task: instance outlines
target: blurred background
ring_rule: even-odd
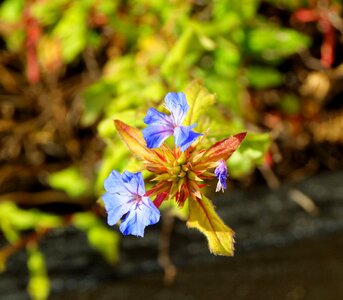
[[[0,299],[132,299],[136,294],[154,299],[206,299],[230,297],[236,299],[343,299],[343,204],[343,31],[342,4],[340,0],[233,0],[229,1],[185,0],[128,0],[3,0],[0,7]],[[147,228],[145,238],[121,237],[117,228],[108,228],[101,200],[104,180],[112,169],[138,171],[143,167],[128,151],[115,132],[112,119],[119,119],[133,126],[144,128],[143,119],[149,107],[162,108],[164,95],[170,91],[184,91],[194,80],[216,95],[216,100],[198,116],[197,131],[209,129],[209,143],[242,131],[249,131],[247,138],[228,163],[230,177],[228,192],[211,196],[221,217],[236,233],[236,256],[232,258],[215,257],[209,254],[204,236],[186,228],[183,213],[172,205],[165,207],[161,222],[156,226]],[[215,190],[213,182],[207,192]]]

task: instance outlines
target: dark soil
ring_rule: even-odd
[[[216,257],[210,254],[204,237],[196,231],[188,230],[183,222],[176,221],[171,242],[171,257],[179,269],[174,286],[167,288],[162,283],[163,273],[157,262],[159,226],[148,228],[144,238],[126,237],[122,239],[120,263],[113,267],[109,266],[96,251],[90,248],[84,235],[72,228],[54,231],[41,241],[41,248],[46,256],[49,276],[52,282],[52,299],[131,299],[138,295],[156,299],[168,299],[181,297],[187,299],[204,299],[225,298],[230,295],[235,299],[340,299],[343,295],[341,283],[343,278],[343,238],[343,171],[320,174],[296,184],[283,185],[278,190],[272,191],[264,187],[228,192],[214,200],[218,213],[236,232],[236,256],[232,258]],[[27,299],[26,288],[27,280],[25,255],[22,251],[12,256],[8,264],[8,271],[0,276],[0,299]],[[315,203],[316,209],[307,212],[293,200],[300,191]]]

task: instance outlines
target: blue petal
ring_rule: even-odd
[[[194,124],[190,126],[179,126],[175,128],[174,133],[175,142],[176,146],[180,146],[181,150],[181,151],[185,151],[198,137],[202,135],[202,134],[197,133],[190,130],[195,127],[195,124]]]
[[[129,192],[126,188],[124,183],[122,179],[122,175],[118,172],[114,170],[113,170],[107,178],[105,179],[104,184],[105,190],[112,193],[115,193],[127,195],[129,194]]]
[[[226,185],[227,177],[225,176],[221,176],[220,179],[222,187],[225,189],[227,188],[227,183]]]
[[[145,197],[145,199],[141,202],[133,209],[128,213],[123,221],[120,226],[120,230],[125,236],[130,234],[143,237],[144,235],[144,230],[146,226],[154,224],[158,222],[160,217],[160,213],[156,207],[152,207],[153,203],[150,204],[151,200]]]
[[[133,194],[139,195],[141,196],[145,194],[145,187],[143,177],[141,172],[133,173],[126,171],[125,171],[122,176],[124,182],[127,189]]]
[[[156,125],[160,125],[166,127],[172,127],[172,122],[171,117],[163,113],[158,112],[155,108],[150,108],[147,113],[146,117],[144,119],[144,123],[150,125],[148,124]]]
[[[165,140],[170,136],[173,135],[173,128],[159,125],[149,125],[149,126],[145,128],[142,132],[148,148],[156,148],[160,147]]]
[[[149,222],[147,225],[150,225],[155,224],[159,221],[160,217],[160,212],[158,209],[150,199],[151,198],[145,197],[142,198],[141,206],[142,204],[141,208],[144,214],[150,217],[148,218]]]
[[[136,210],[133,210],[128,213],[125,218],[120,225],[120,231],[125,235],[133,235],[142,237],[144,236],[144,232],[145,226],[142,222],[140,215],[138,214]]]
[[[177,93],[171,92],[166,95],[164,100],[165,100],[167,108],[168,108],[171,113],[174,123],[175,126],[181,125],[183,121],[185,118],[186,114],[189,109],[189,107],[186,100],[185,94],[181,92]]]
[[[107,222],[110,226],[114,225],[119,221],[121,217],[131,210],[131,209],[135,203],[127,195],[126,197],[121,195],[109,193],[105,193],[102,197],[102,198],[104,202],[106,211],[108,215]]]

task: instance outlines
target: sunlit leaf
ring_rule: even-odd
[[[82,117],[82,124],[86,126],[94,123],[107,104],[109,104],[114,95],[114,89],[113,84],[109,83],[105,80],[101,80],[86,88],[83,93],[84,103],[85,109],[84,113]],[[113,121],[112,126],[113,128]]]
[[[191,41],[194,36],[193,30],[191,28],[187,28],[182,34],[168,54],[166,58],[161,67],[161,74],[168,77],[174,74],[177,69],[178,71],[178,65],[182,64],[182,62],[185,58],[187,51],[187,50],[190,45]]]
[[[68,9],[64,12],[63,16],[54,29],[53,33],[52,33],[54,37],[59,38],[62,44],[62,54],[66,62],[68,63],[75,59],[77,55],[79,55],[86,45],[87,39],[87,22],[86,15],[87,11],[85,7],[82,2],[77,1],[72,3]]]
[[[107,147],[103,155],[103,162],[98,172],[98,173],[95,185],[96,191],[103,192],[103,185],[104,181],[108,176],[113,169],[121,170],[123,165],[126,167],[127,162],[129,159],[128,157],[130,153],[125,145],[119,141],[117,141],[117,145],[112,145]],[[113,121],[112,124],[113,127]]]
[[[216,213],[212,204],[204,195],[201,199],[189,199],[189,218],[186,225],[190,228],[196,228],[205,235],[208,241],[209,249],[214,255],[232,256],[234,252],[234,232],[228,227],[227,227]]]
[[[17,22],[21,19],[25,1],[23,0],[6,0],[1,4],[0,9],[0,20],[3,22]]]
[[[225,39],[220,39],[218,43],[218,47],[216,49],[214,53],[215,54],[214,67],[217,74],[228,76],[236,76],[238,68],[241,61],[241,55],[239,47],[232,42]]]
[[[20,23],[23,17],[24,0],[6,0],[1,4],[0,9],[1,35],[4,35],[7,47],[12,51],[18,51],[22,45],[25,37],[25,33],[23,28],[17,28],[14,24]]]
[[[35,245],[30,245],[27,247],[28,257],[27,263],[29,272],[29,281],[27,289],[30,295],[33,300],[44,300],[48,298],[50,291],[50,281],[47,275],[44,256]]]
[[[87,212],[83,212],[85,213],[75,213],[73,216],[72,220],[72,224],[77,228],[81,230],[86,231],[93,227],[98,225],[99,221],[99,219],[93,213]]]
[[[61,218],[57,216],[44,213],[36,209],[25,210],[19,208],[12,202],[9,201],[0,203],[0,222],[1,226],[6,226],[9,228],[13,228],[13,230],[25,230],[41,228],[52,228],[60,226],[62,223]],[[13,237],[15,240],[15,235]]]
[[[109,263],[114,264],[119,260],[119,243],[120,239],[118,234],[111,229],[107,228],[103,225],[99,225],[91,228],[88,232],[88,240],[91,246],[92,246],[100,252]]]
[[[210,93],[206,88],[201,85],[199,81],[194,81],[186,88],[185,92],[187,101],[190,107],[190,109],[185,120],[185,124],[190,125],[198,121],[199,117],[205,113],[215,102],[215,95]]]
[[[33,2],[32,6],[31,7],[32,15],[39,20],[39,22],[45,25],[51,25],[57,22],[59,18],[60,18],[64,11],[64,7],[68,4],[68,1],[70,4],[70,0],[54,0],[52,1],[39,1]]]
[[[214,9],[216,16],[216,17],[220,17],[224,19],[227,14],[231,13],[244,19],[249,19],[255,16],[258,7],[259,1],[255,0],[233,0],[229,1],[215,1],[214,4]]]
[[[89,186],[89,182],[80,174],[79,170],[75,167],[71,167],[66,169],[50,174],[48,178],[49,183],[53,188],[62,190],[66,192],[70,197],[74,197],[76,198],[83,195],[87,191]]]

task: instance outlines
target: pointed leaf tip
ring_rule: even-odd
[[[207,239],[210,252],[216,255],[229,256],[233,256],[234,252],[234,232],[228,227],[227,227],[216,213],[212,204],[210,200],[203,196],[202,199],[194,198],[189,198],[189,218],[186,225],[190,228],[196,228],[205,235]]]
[[[207,158],[207,162],[213,162],[217,161],[221,159],[227,160],[237,148],[238,148],[245,137],[247,133],[243,132],[222,140],[216,143],[212,146],[206,151],[205,156]]]
[[[123,141],[127,146],[131,152],[139,158],[140,158],[147,161],[152,161],[155,157],[154,152],[147,148],[146,143],[142,134],[141,131],[136,128],[130,126],[123,122],[119,120],[114,120],[114,123],[117,130],[120,136]]]
[[[240,141],[240,143],[243,141],[247,134],[247,132],[241,132],[243,133],[239,133],[233,136],[234,137]]]

